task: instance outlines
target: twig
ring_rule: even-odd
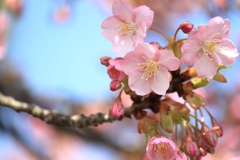
[[[83,128],[91,126],[95,127],[101,124],[108,122],[112,122],[116,120],[121,120],[125,117],[130,117],[133,113],[135,109],[140,108],[146,108],[149,106],[149,102],[145,101],[143,101],[143,103],[138,104],[134,104],[130,107],[125,109],[124,115],[117,118],[112,117],[110,114],[100,113],[92,114],[89,116],[85,116],[84,114],[76,115],[66,115],[62,114],[55,110],[52,110],[44,109],[36,105],[32,104],[30,104],[16,100],[12,97],[3,95],[4,94],[0,93],[0,105],[11,108],[18,112],[25,112],[46,122],[46,123],[51,124],[62,127],[66,126],[71,127]]]

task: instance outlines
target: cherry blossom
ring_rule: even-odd
[[[133,45],[134,47],[139,43],[143,43],[143,41],[146,35],[146,30],[149,29],[152,23],[153,19],[153,11],[151,11],[148,7],[144,5],[133,8],[125,1],[122,0],[118,1],[114,1],[112,8],[113,16],[111,16],[104,20],[101,27],[105,30],[102,34],[105,38],[112,42],[113,42],[113,51],[121,55],[127,53],[132,47]]]
[[[181,61],[185,64],[192,65],[193,63],[198,75],[202,78],[212,78],[216,73],[218,69],[219,64],[225,65],[229,65],[235,62],[234,57],[238,56],[238,54],[235,45],[228,39],[227,39],[230,33],[230,21],[227,19],[224,20],[220,17],[213,17],[206,25],[202,25],[198,26],[198,30],[194,29],[190,32],[188,36],[188,40],[184,43],[181,49],[184,54],[181,58]]]
[[[129,87],[139,95],[144,95],[148,94],[153,91],[160,95],[165,95],[167,90],[169,87],[169,79],[170,75],[168,71],[178,70],[180,63],[179,59],[175,57],[173,52],[169,50],[158,50],[155,46],[146,43],[142,43],[137,46],[134,51],[132,51],[126,54],[121,64],[123,70],[129,77],[128,81]]]
[[[151,160],[174,160],[176,158],[178,149],[175,143],[171,140],[167,138],[162,136],[163,137],[152,137],[148,143],[147,145],[146,152],[146,156]]]

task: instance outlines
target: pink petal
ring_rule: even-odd
[[[211,39],[213,35],[217,34],[216,33],[213,27],[209,25],[201,25],[199,26],[198,27],[198,31],[196,35],[195,33],[195,37],[199,39],[201,43],[208,39]]]
[[[133,45],[134,42],[133,41],[132,36],[128,36],[124,37],[115,36],[115,38],[114,42],[112,46],[113,51],[121,55],[126,53],[130,50]]]
[[[135,35],[135,41],[134,46],[136,47],[139,43],[143,43],[144,41],[145,36],[146,38],[146,25],[142,23],[139,25],[138,25]]]
[[[189,39],[195,36],[198,31],[197,31],[194,27],[188,35],[188,39]]]
[[[182,50],[183,54],[180,59],[181,59],[181,60],[184,64],[191,65],[193,64],[196,57],[198,53],[202,51],[201,44],[201,43],[198,38],[193,38],[188,40],[183,44],[182,48],[181,46],[181,52]]]
[[[151,59],[153,58],[153,53],[155,53],[158,49],[154,46],[150,44],[146,43],[141,43],[140,45],[139,43],[135,49],[135,52],[138,52],[139,57],[145,56],[146,58]]]
[[[151,83],[151,89],[156,93],[160,95],[165,95],[167,90],[169,87],[169,71],[168,73],[167,69],[163,68],[159,70],[158,71],[158,75],[154,77],[156,81],[152,80]]]
[[[204,54],[200,54],[202,55],[197,59],[195,61],[194,66],[200,78],[213,78],[213,77],[216,73],[218,69],[218,63],[215,62],[210,60],[209,57]]]
[[[114,15],[121,15],[123,16],[124,14],[124,18],[126,16],[127,18],[132,19],[132,15],[133,9],[131,5],[125,1],[123,0],[119,0],[121,1],[115,1],[113,2],[112,11]]]
[[[134,54],[137,52],[133,51],[128,53],[127,53],[124,58],[124,59],[121,63],[121,67],[124,72],[128,75],[130,75],[131,71],[138,68],[139,67],[138,63],[144,62],[144,59],[139,56],[136,56],[139,54]]]
[[[101,28],[105,30],[102,34],[105,38],[112,42],[114,41],[114,39],[118,32],[118,31],[114,29],[117,28],[119,25],[114,22],[122,23],[122,21],[118,18],[116,16],[112,16],[110,17],[109,17],[102,22]]]
[[[220,53],[216,53],[217,59],[218,57],[219,63],[220,63],[224,65],[229,65],[235,62],[235,61],[234,57],[238,56],[238,55],[235,45],[231,41],[227,39],[223,39],[222,42],[217,44],[220,48],[223,48]]]
[[[160,65],[161,65],[167,68],[169,72],[170,71],[176,70],[178,69],[180,65],[180,61],[179,59],[175,57],[173,52],[169,50],[159,50],[154,54],[159,53],[160,55],[160,57],[158,61]]]
[[[149,94],[152,91],[150,87],[150,80],[152,79],[146,80],[141,78],[143,74],[143,72],[142,72],[137,69],[135,70],[134,70],[129,74],[132,76],[129,76],[129,86],[131,89],[132,90],[136,92],[136,94],[144,96],[143,95]]]
[[[150,8],[144,5],[140,5],[142,6],[139,6],[135,8],[134,7],[133,14],[133,20],[136,24],[143,23],[145,24],[147,28],[145,29],[149,29],[153,21],[154,14],[152,10],[150,10]]]
[[[214,39],[223,38],[228,38],[228,37],[230,33],[230,21],[227,19],[223,20],[222,18],[218,16],[219,17],[215,17],[209,20],[208,24],[214,29],[216,35],[216,33],[220,33],[218,35],[214,36]]]

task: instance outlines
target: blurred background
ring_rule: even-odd
[[[0,16],[0,92],[14,97],[18,100],[36,104],[48,109],[55,109],[62,113],[69,114],[83,114],[88,115],[100,112],[107,113],[110,105],[118,94],[109,90],[110,79],[106,72],[106,67],[100,64],[99,58],[103,56],[109,56],[114,58],[119,56],[111,50],[112,44],[102,36],[101,24],[103,20],[112,15],[111,10],[113,0],[0,0],[1,9]],[[137,121],[128,119],[111,124],[107,123],[95,128],[93,127],[82,129],[63,127],[62,128],[47,124],[25,113],[18,113],[9,108],[0,106],[0,160],[64,160],[68,159],[75,160],[138,160],[143,149],[144,141],[144,135],[139,135],[137,131]],[[157,29],[169,36],[173,36],[175,31],[182,22],[189,21],[195,25],[206,24],[211,17],[218,16],[229,19],[231,23],[231,33],[229,39],[233,41],[239,50],[240,40],[240,0],[170,0],[127,0],[132,6],[147,5],[154,11],[154,21],[152,27]],[[238,56],[233,68],[223,71],[229,83],[222,84],[212,80],[201,92],[207,102],[207,107],[213,115],[224,128],[224,136],[220,139],[214,155],[207,155],[203,160],[240,160],[240,154],[240,64],[240,58]],[[166,43],[163,38],[149,30],[145,42],[158,41],[163,47]],[[125,107],[131,106],[131,102],[128,97],[124,95]],[[184,38],[188,35],[179,33],[178,38]]]

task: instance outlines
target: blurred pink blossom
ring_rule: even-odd
[[[153,19],[153,11],[152,11],[146,6],[145,5],[139,6],[133,9],[131,5],[126,2],[126,1],[121,0],[119,1],[114,1],[112,8],[113,16],[111,16],[104,20],[101,27],[105,30],[102,34],[105,38],[112,42],[113,42],[113,51],[119,54],[124,54],[128,52],[131,48],[133,45],[134,47],[139,43],[143,43],[144,39],[146,35],[146,30],[149,29],[152,23]]]
[[[7,41],[7,33],[9,29],[9,20],[7,15],[8,14],[2,11],[0,13],[0,58],[1,60],[4,56],[6,51]]]
[[[238,54],[235,45],[231,41],[227,39],[230,33],[230,21],[227,19],[224,20],[220,17],[213,17],[206,25],[202,25],[198,26],[198,30],[194,29],[190,32],[188,36],[188,40],[184,43],[181,49],[184,54],[181,58],[181,61],[185,64],[190,65],[194,64],[194,68],[195,67],[198,74],[201,78],[212,78],[216,73],[218,69],[218,64],[229,65],[235,62],[234,57],[238,56]]]
[[[167,138],[162,136],[163,137],[152,137],[148,143],[147,145],[146,152],[147,157],[151,160],[174,160],[176,158],[178,149],[175,143],[171,140]]]
[[[59,23],[65,22],[70,16],[71,14],[71,9],[69,5],[67,4],[63,4],[59,6],[55,9],[53,16],[54,20]]]

